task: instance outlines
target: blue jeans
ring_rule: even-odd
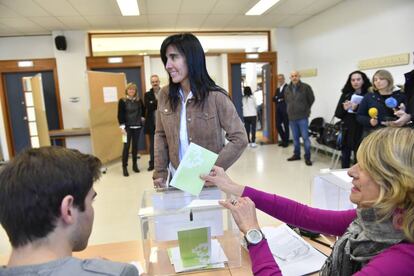
[[[305,159],[310,160],[311,155],[310,150],[311,143],[310,142],[308,130],[308,118],[304,118],[306,119],[301,119],[297,120],[289,121],[289,125],[292,131],[293,136],[294,148],[294,155],[300,157],[300,141],[299,139],[301,135],[304,142],[305,154]]]

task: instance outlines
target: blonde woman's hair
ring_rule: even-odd
[[[127,84],[125,90],[125,95],[127,95],[128,90],[132,88],[135,90],[135,96],[139,95],[137,94],[138,92],[137,85],[135,83],[131,82]]]
[[[381,79],[384,79],[388,81],[387,91],[393,91],[394,85],[394,80],[390,72],[386,70],[380,69],[382,70],[377,70],[374,74],[372,78],[372,84],[375,90],[377,90],[377,89],[374,82],[374,78],[377,77]]]
[[[392,217],[394,213],[400,209],[402,210],[403,218],[402,228],[408,240],[414,243],[414,129],[410,128],[405,128],[387,127],[376,131],[369,135],[362,141],[357,154],[358,163],[362,170],[365,170],[380,187],[380,195],[374,206],[379,212],[379,214],[383,219]]]

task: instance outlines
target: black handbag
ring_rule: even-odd
[[[340,150],[342,145],[342,135],[343,125],[342,121],[336,122],[338,123],[333,123],[333,121],[330,122],[332,123],[327,123],[324,125],[324,129],[322,135],[322,143],[327,146],[334,149]]]

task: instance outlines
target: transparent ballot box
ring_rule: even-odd
[[[241,266],[241,235],[229,211],[217,204],[219,199],[225,199],[226,195],[214,187],[202,189],[201,194],[197,197],[180,190],[144,191],[139,215],[142,237],[142,243],[145,262],[145,272],[151,275],[171,275],[182,272],[189,273],[217,269],[223,269],[227,270]],[[203,253],[197,252],[199,248],[204,249]],[[192,255],[197,255],[195,264]],[[199,246],[191,248],[192,243]],[[200,230],[206,230],[199,235]],[[199,258],[199,253],[204,255]]]

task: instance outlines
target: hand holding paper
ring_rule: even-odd
[[[196,144],[191,143],[185,153],[183,158],[180,163],[172,179],[170,185],[182,190],[188,192],[193,195],[199,195],[204,185],[204,181],[200,179],[200,175],[209,173],[218,158],[218,154],[210,151]]]

